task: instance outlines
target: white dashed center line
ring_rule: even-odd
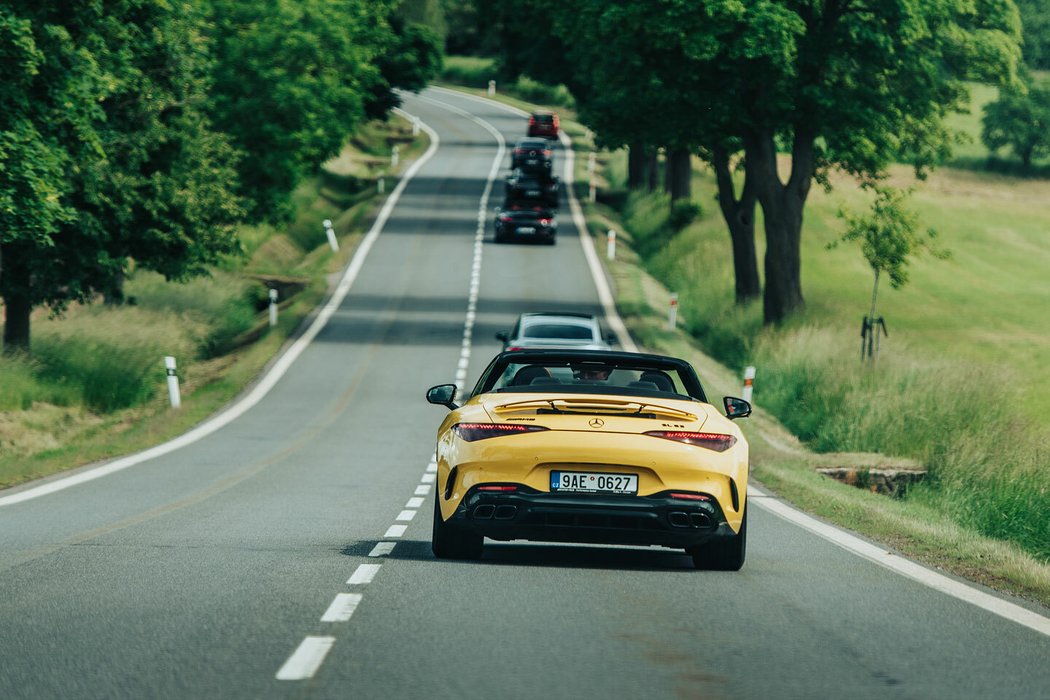
[[[320,666],[335,641],[335,637],[327,636],[321,637],[307,636],[291,656],[279,670],[276,675],[277,680],[301,680],[311,678]]]
[[[384,536],[384,538],[397,538],[402,536],[407,529],[407,525],[398,524],[394,524],[389,527]]]
[[[393,550],[396,544],[395,542],[378,542],[368,556],[371,557],[382,557],[390,554]]]
[[[356,593],[339,593],[335,598],[327,610],[321,618],[321,622],[344,622],[349,620],[356,609],[362,598],[362,594]]]
[[[415,517],[417,510],[402,510],[397,517],[396,520],[406,522],[410,521]]]
[[[348,585],[362,585],[370,583],[381,568],[381,564],[361,564],[350,577],[347,582]],[[388,544],[394,545],[392,543],[383,543]]]
[[[423,506],[423,499],[419,497],[413,497],[407,502],[405,508],[410,509],[417,509]]]
[[[421,484],[416,487],[414,494],[421,496],[428,495],[432,487],[427,484]]]

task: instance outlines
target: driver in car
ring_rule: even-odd
[[[581,380],[587,383],[598,383],[607,381],[610,375],[611,370],[608,366],[592,365],[584,365],[575,370],[575,378]]]

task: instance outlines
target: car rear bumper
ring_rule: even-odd
[[[539,541],[634,545],[657,545],[676,548],[687,548],[716,539],[735,535],[714,498],[707,501],[675,499],[664,493],[644,497],[540,492],[527,487],[521,487],[513,493],[471,490],[463,499],[450,520],[490,539],[506,541],[516,539]]]

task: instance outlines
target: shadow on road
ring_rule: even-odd
[[[602,570],[676,570],[694,572],[691,560],[684,552],[655,548],[638,548],[615,546],[608,547],[517,542],[507,543],[487,541],[481,561],[465,562],[476,565],[576,568]],[[383,557],[388,559],[437,562],[431,551],[431,541],[403,540],[397,542],[392,552]],[[350,544],[343,548],[342,553],[348,556],[367,556],[376,545],[377,541],[363,541]]]

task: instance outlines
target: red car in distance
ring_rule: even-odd
[[[548,111],[538,111],[532,113],[529,118],[527,136],[539,136],[554,139],[558,138],[559,130],[559,118],[556,113]]]

